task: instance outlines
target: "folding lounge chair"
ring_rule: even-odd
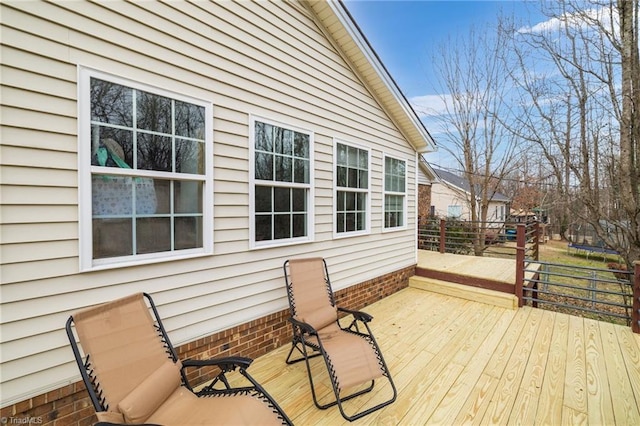
[[[161,322],[156,308],[150,296],[141,293],[83,310],[72,315],[67,321],[66,330],[85,385],[95,409],[98,421],[107,424],[141,424],[181,425],[292,424],[289,419],[277,404],[267,393],[246,371],[252,360],[240,357],[227,357],[208,360],[187,360],[180,362]],[[213,381],[195,393],[187,379],[186,368],[213,367],[220,371]],[[237,377],[247,384],[243,387],[231,387],[227,375],[236,370],[245,378]],[[83,355],[75,339],[74,327],[82,347]]]
[[[351,421],[371,413],[395,401],[397,392],[389,371],[368,325],[372,317],[366,313],[337,307],[335,301],[330,282],[326,262],[322,258],[294,259],[286,261],[284,265],[284,272],[290,308],[290,319],[293,329],[292,347],[286,359],[287,365],[305,360],[314,402],[319,409],[325,409],[337,404],[343,417]],[[345,413],[343,402],[371,391],[378,378],[386,378],[390,384],[393,395],[390,399],[362,411],[349,415]],[[321,355],[324,359],[335,397],[335,401],[322,405],[318,401],[313,381],[309,359]],[[341,326],[338,316],[338,312],[350,315],[352,319],[349,325],[345,327]],[[302,355],[298,359],[291,359],[295,349]],[[365,325],[363,330],[358,324]]]

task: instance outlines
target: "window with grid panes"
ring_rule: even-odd
[[[369,179],[370,175],[369,168],[370,155],[369,150],[356,147],[336,141],[335,154],[335,183],[336,187],[335,198],[335,232],[339,235],[348,235],[354,233],[363,233],[368,231],[369,211]]]
[[[406,161],[385,156],[384,173],[384,228],[389,229],[398,228],[406,226]]]
[[[86,70],[81,81],[81,104],[89,124],[82,127],[80,155],[88,161],[82,170],[87,170],[90,181],[90,209],[83,209],[88,217],[81,219],[91,221],[90,231],[83,235],[85,247],[91,247],[90,261],[83,260],[84,267],[114,264],[128,261],[165,258],[211,251],[210,222],[212,171],[206,168],[206,156],[212,150],[205,136],[211,132],[211,121],[206,118],[212,111],[211,104],[167,92],[163,90]]]
[[[312,134],[308,132],[259,119],[252,119],[253,183],[253,197],[252,240],[254,246],[269,245],[276,243],[289,243],[309,240],[311,235],[310,201],[311,193],[311,162]]]

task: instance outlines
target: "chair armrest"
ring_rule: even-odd
[[[292,317],[287,318],[293,325],[298,327],[302,329],[304,333],[305,332],[309,334],[315,335],[317,333],[314,327],[309,324],[306,323],[298,320]]]
[[[371,315],[361,311],[354,310],[338,307],[338,311],[353,315],[354,319],[367,323],[365,322],[370,322],[373,318]]]
[[[225,371],[231,371],[238,367],[243,369],[247,369],[253,361],[251,358],[235,356],[233,357],[223,357],[201,360],[189,359],[182,361],[183,368],[192,367],[218,366],[220,368]]]
[[[235,356],[229,357],[220,357],[202,360],[188,359],[182,361],[182,372],[183,383],[187,388],[198,396],[209,395],[226,395],[235,393],[240,389],[252,389],[256,388],[256,383],[246,371],[253,361],[251,358]],[[218,367],[220,371],[210,382],[201,389],[196,392],[190,384],[185,369],[194,367],[198,368],[211,366]],[[239,374],[243,376],[251,382],[251,386],[245,387],[232,386],[227,378],[227,375],[237,370]],[[223,388],[216,388],[218,384],[222,384]]]

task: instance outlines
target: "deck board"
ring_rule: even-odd
[[[583,328],[584,322],[582,317],[571,316],[569,323],[569,337],[567,349],[567,363],[566,367],[564,396],[565,405],[572,408],[577,412],[586,413],[587,409],[586,388],[586,377]]]
[[[553,332],[553,324],[554,320],[553,313],[548,311],[544,311],[541,318],[534,343],[526,364],[518,395],[514,403],[514,407],[509,418],[509,423],[526,424],[534,424],[540,398],[542,385],[551,343],[551,339]]]
[[[604,355],[607,363],[607,370],[612,384],[611,388],[611,395],[616,423],[621,424],[640,424],[639,418],[638,409],[640,405],[635,398],[631,383],[637,379],[634,372],[627,369],[622,351],[618,341],[616,327],[612,324],[604,323],[600,323],[600,327],[604,344],[607,348]]]
[[[509,374],[500,374],[500,381],[488,410],[485,416],[484,423],[495,424],[506,424],[514,410],[515,401],[520,392],[518,391],[527,366],[527,362],[532,349],[543,312],[540,310],[532,310],[527,321],[522,328],[514,345],[511,355],[505,363],[504,367],[509,369]]]
[[[394,379],[398,392],[398,400],[385,408],[352,423],[346,422],[341,416],[337,407],[319,411],[313,404],[304,363],[287,366],[284,361],[289,349],[287,344],[254,361],[249,371],[268,390],[297,425],[342,425],[489,424],[606,424],[631,425],[640,424],[640,341],[630,328],[527,307],[513,310],[411,288],[407,288],[366,308],[374,317],[372,327]],[[312,369],[322,400],[327,401],[332,396],[328,379],[321,359],[315,358]],[[352,410],[379,401],[390,393],[389,386],[377,386],[373,392],[355,400],[347,408]]]
[[[625,366],[629,374],[629,383],[637,400],[640,396],[640,345],[638,345],[638,340],[633,337],[638,337],[638,334],[632,335],[625,332],[624,328],[620,327],[614,327],[618,338],[618,342],[625,362]],[[640,412],[640,403],[635,408]]]
[[[538,403],[538,407],[536,415],[535,424],[552,425],[561,423],[562,417],[564,394],[564,385],[566,370],[566,364],[569,316],[565,314],[557,313],[553,313],[554,319],[552,337],[549,348],[549,352]]]
[[[586,366],[588,418],[590,424],[601,424],[606,425],[615,423],[609,380],[606,371],[607,370],[605,360],[603,356],[603,350],[602,341],[600,336],[598,322],[590,319],[585,319],[586,332],[585,351]]]
[[[510,259],[462,255],[424,250],[418,250],[418,266],[443,272],[448,272],[471,277],[489,279],[510,284],[515,284],[515,259]]]

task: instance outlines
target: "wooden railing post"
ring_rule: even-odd
[[[522,224],[517,224],[516,243],[516,266],[515,289],[515,294],[518,299],[518,306],[523,307],[523,292],[525,261],[526,239],[526,225]]]
[[[633,263],[634,267],[633,286],[633,298],[631,320],[632,318],[632,331],[635,333],[640,333],[640,260],[638,260]]]
[[[539,223],[537,220],[534,224],[534,259],[535,261],[539,261],[540,236],[540,228]]]
[[[445,248],[446,228],[446,220],[441,218],[440,223],[440,242],[439,249],[440,253],[445,253]]]

